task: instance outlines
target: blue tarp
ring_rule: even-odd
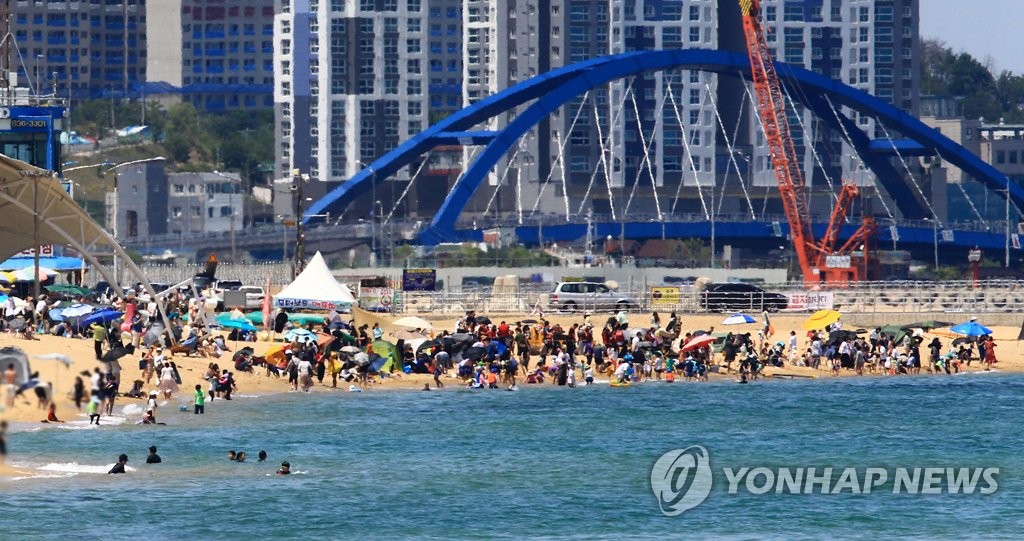
[[[48,268],[59,272],[81,270],[83,267],[83,260],[80,258],[64,256],[39,257],[39,263],[41,267]],[[8,259],[0,264],[0,271],[17,270],[33,266],[34,262],[32,257],[20,256]],[[87,264],[84,268],[88,268]]]

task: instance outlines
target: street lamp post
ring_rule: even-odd
[[[112,237],[117,238],[118,236],[117,226],[119,209],[119,200],[117,192],[118,186],[118,177],[117,170],[123,167],[157,161],[163,161],[167,159],[162,156],[154,157],[118,163],[104,162],[99,163],[72,167],[63,170],[60,174],[65,175],[70,172],[89,168],[111,166],[106,172],[114,172],[113,195],[111,202],[111,210],[112,223],[108,223],[107,227]],[[117,277],[117,259],[115,253],[113,262],[115,277]],[[101,175],[104,173],[101,169]]]
[[[1007,181],[1007,187],[1005,191],[1005,217],[1004,215],[1005,223],[1005,268],[1010,268],[1010,226],[1009,217],[1010,201],[1009,178]]]
[[[377,230],[375,233],[380,236],[378,246],[380,253],[379,261],[377,266],[379,266],[383,263],[385,250],[384,246],[385,242],[384,231],[383,233],[384,224],[383,207],[381,202],[378,200],[374,202],[374,212],[377,216],[375,222],[377,225]]]
[[[304,200],[303,195],[302,184],[308,177],[301,175],[299,169],[293,170],[293,177],[292,192],[295,211],[296,235],[296,240],[294,266],[293,277],[297,277],[302,271],[304,263],[304,239],[303,216],[303,206]]]
[[[229,176],[219,171],[215,170],[211,172],[216,175],[231,181],[231,190],[229,191],[230,225],[229,233],[230,237],[231,253],[232,261],[237,263],[236,236],[236,209],[234,206],[233,199],[237,189],[234,183],[237,180],[240,184],[242,179]],[[244,225],[244,212],[245,204],[243,198],[243,227]]]

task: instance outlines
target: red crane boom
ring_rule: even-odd
[[[838,284],[864,279],[867,273],[868,239],[874,231],[874,220],[866,219],[856,233],[839,251],[835,250],[840,228],[845,221],[850,206],[859,193],[855,184],[844,183],[825,235],[820,243],[815,241],[810,221],[805,183],[791,134],[786,109],[786,104],[760,19],[760,0],[739,0],[747,49],[751,64],[751,73],[771,159],[777,178],[780,194],[789,225],[794,249],[806,284],[817,285],[823,281]],[[863,246],[856,265],[849,259],[841,258],[829,260],[827,256],[852,254],[854,249]]]

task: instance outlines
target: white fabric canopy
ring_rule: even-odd
[[[290,284],[274,297],[274,306],[281,308],[315,309],[322,310],[335,310],[346,309],[355,303],[355,298],[347,286],[338,282],[333,276],[319,250],[310,261],[301,274]]]

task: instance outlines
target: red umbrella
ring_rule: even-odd
[[[692,350],[707,346],[711,344],[717,340],[717,338],[707,334],[697,336],[688,341],[680,350],[683,352]]]

